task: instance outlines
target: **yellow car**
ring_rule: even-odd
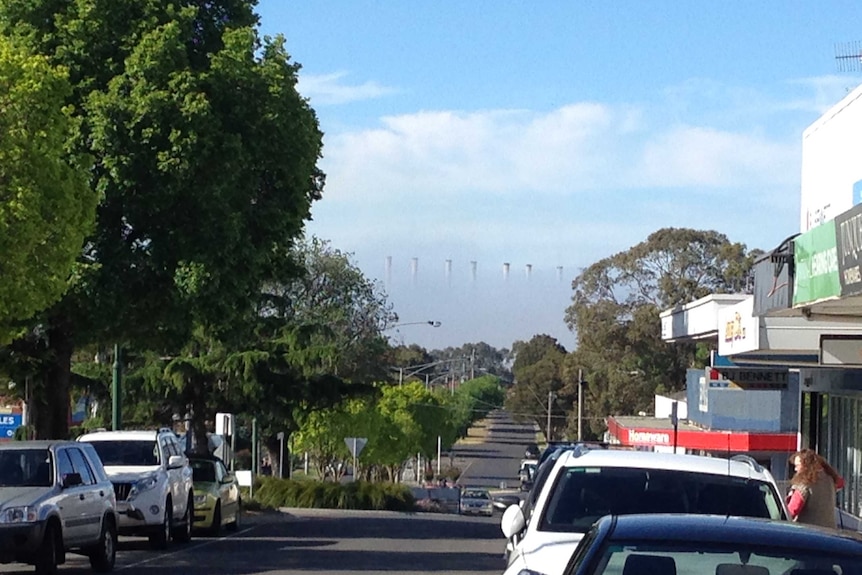
[[[242,508],[239,485],[234,474],[228,470],[222,460],[214,456],[200,455],[192,455],[188,459],[193,472],[194,496],[194,513],[193,528],[206,531],[211,535],[218,535],[223,526],[232,531],[237,531],[241,522]]]

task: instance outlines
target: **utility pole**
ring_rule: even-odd
[[[577,438],[579,442],[582,441],[582,416],[583,412],[582,407],[582,388],[583,384],[582,369],[579,369],[578,376],[578,412],[577,416],[578,432]]]
[[[549,443],[551,440],[551,429],[552,421],[551,423],[552,411],[552,402],[554,398],[554,392],[549,390],[548,395],[547,423],[546,439]]]
[[[121,349],[119,345],[115,343],[113,352],[114,358],[112,369],[112,430],[116,431],[122,429],[122,404],[121,399],[122,377]]]

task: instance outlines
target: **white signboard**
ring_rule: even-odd
[[[718,337],[719,341],[718,350],[719,354],[726,357],[741,353],[759,350],[759,318],[753,315],[754,300],[752,296],[744,301],[732,306],[719,310],[718,317]]]
[[[862,201],[862,165],[857,154],[862,145],[862,85],[854,90],[824,114],[803,132],[802,146],[801,195],[801,212],[800,231],[805,232],[843,213]]]

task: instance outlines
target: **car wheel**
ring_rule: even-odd
[[[193,512],[194,508],[194,502],[193,495],[190,494],[187,501],[186,510],[180,525],[171,533],[174,539],[182,543],[186,543],[190,541],[192,536]]]
[[[221,523],[222,519],[220,502],[217,502],[213,513],[212,522],[208,531],[209,535],[214,537],[219,535],[221,530]]]
[[[96,546],[91,549],[88,555],[93,572],[110,572],[113,568],[115,564],[116,554],[116,544],[117,540],[116,527],[112,520],[104,519],[101,533],[99,541]]]
[[[172,528],[172,506],[169,499],[165,506],[162,524],[158,530],[149,536],[149,544],[153,549],[162,550],[167,548],[170,539]]]
[[[43,539],[35,556],[35,573],[38,575],[55,575],[58,569],[57,546],[57,528],[52,525],[46,529]]]
[[[234,532],[239,530],[241,522],[242,510],[242,504],[241,500],[238,500],[234,517],[233,521],[227,524],[227,530]]]

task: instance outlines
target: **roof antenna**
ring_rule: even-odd
[[[862,42],[858,41],[853,41],[835,45],[835,57],[837,66],[839,72],[853,72],[862,71]]]

